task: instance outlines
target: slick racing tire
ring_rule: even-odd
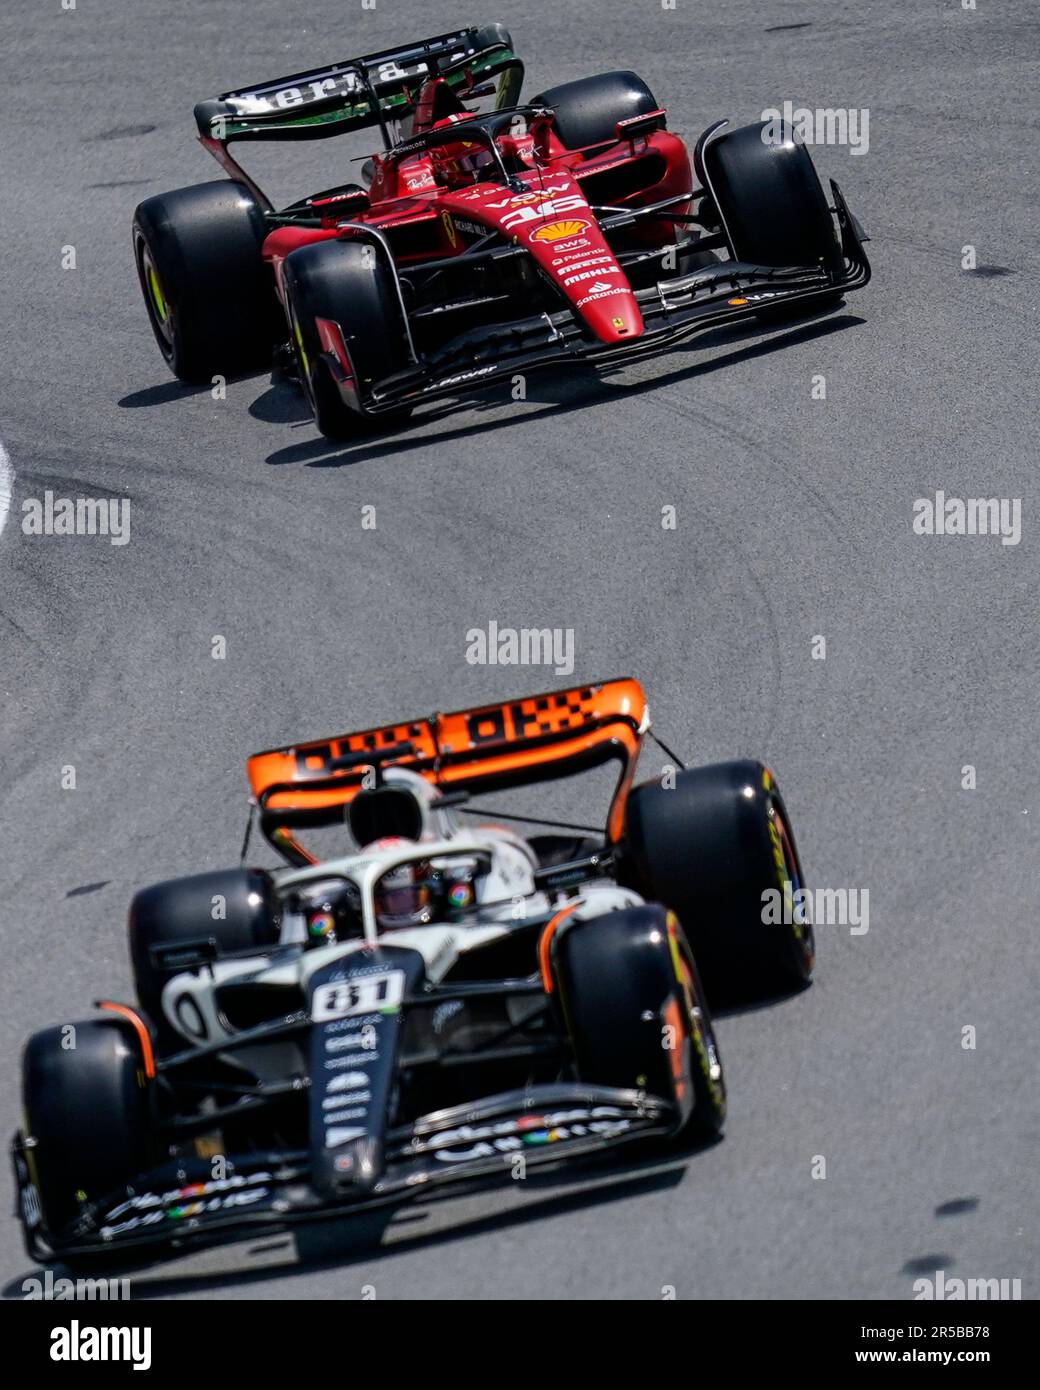
[[[26,1152],[28,1167],[39,1197],[44,1230],[57,1237],[86,1204],[107,1196],[152,1166],[155,1159],[152,1082],[146,1075],[141,1047],[130,1023],[114,1017],[53,1027],[33,1034],[24,1048],[22,1079],[26,1135],[32,1142]]]
[[[260,869],[234,868],[162,882],[139,891],[132,900],[128,920],[130,954],[137,999],[154,1027],[160,1053],[186,1046],[182,1034],[205,1042],[205,1025],[191,999],[172,1000],[170,1006],[179,1021],[176,1029],[163,1009],[163,992],[168,982],[189,967],[196,948],[209,949],[211,958],[234,952],[264,951],[279,941],[280,916],[272,879]]]
[[[795,895],[806,887],[787,811],[771,773],[759,762],[745,760],[680,771],[671,787],[653,781],[634,788],[628,797],[619,879],[643,895],[672,909],[683,924],[712,1007],[775,998],[805,985],[811,977],[814,960],[813,932],[809,914],[796,911]]]
[[[271,273],[261,258],[266,227],[263,212],[252,192],[239,181],[219,180],[148,198],[136,208],[133,226],[133,245],[139,280],[155,338],[171,371],[185,383],[210,382],[215,375],[227,376],[269,366],[280,331],[280,316]]]
[[[320,432],[331,439],[348,439],[373,428],[401,422],[411,412],[404,410],[369,418],[347,406],[339,393],[321,343],[315,321],[320,317],[340,324],[359,390],[363,394],[373,383],[409,365],[405,328],[391,270],[381,249],[360,242],[328,241],[299,248],[284,259],[282,282],[293,347],[302,384]]]
[[[843,269],[843,258],[828,203],[807,147],[796,140],[782,122],[763,122],[711,137],[696,158],[698,178],[709,190],[735,260],[771,267],[822,265],[827,271],[837,273]],[[831,293],[801,304],[761,310],[757,317],[765,321],[817,311],[840,300],[840,294]]]
[[[573,150],[614,140],[617,122],[658,110],[658,104],[646,83],[630,70],[610,72],[576,80],[548,89],[532,99],[532,105],[553,107],[555,132],[566,148]]]
[[[725,1085],[712,1023],[689,945],[675,916],[656,903],[618,910],[593,919],[562,923],[551,939],[550,952],[557,993],[581,1082],[636,1089],[672,1102],[676,1107],[683,1139],[706,1140],[721,1134],[726,1112]]]

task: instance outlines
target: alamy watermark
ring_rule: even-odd
[[[948,1278],[944,1270],[937,1270],[933,1278],[925,1277],[915,1280],[913,1287],[915,1301],[1020,1301],[1022,1296],[1020,1278]]]
[[[781,144],[793,133],[806,145],[824,145],[847,146],[853,156],[865,154],[869,151],[869,108],[817,108],[795,107],[790,100],[785,100],[782,108],[770,108],[762,111],[761,120],[768,123],[762,130],[763,144]]]
[[[24,534],[32,536],[106,536],[114,547],[126,545],[130,538],[130,498],[57,497],[49,488],[41,498],[30,497],[23,500],[21,528]]]
[[[53,1270],[48,1267],[40,1277],[29,1277],[22,1281],[23,1298],[27,1301],[125,1301],[131,1298],[129,1278],[101,1277],[96,1278],[55,1276]]]
[[[1022,498],[969,498],[949,497],[940,489],[932,498],[917,498],[913,504],[914,514],[912,528],[916,535],[999,535],[1004,546],[1015,546],[1021,541]]]
[[[783,891],[778,888],[763,889],[761,919],[764,925],[782,925],[847,926],[851,935],[863,935],[869,931],[869,889],[845,888],[795,888],[791,881],[785,881]]]
[[[81,1323],[79,1319],[72,1319],[69,1326],[55,1327],[51,1333],[50,1360],[68,1362],[131,1361],[133,1371],[150,1369],[152,1364],[152,1327],[105,1326],[97,1327]]]
[[[574,650],[574,630],[570,628],[524,628],[500,627],[496,619],[488,621],[487,628],[471,628],[465,633],[466,647],[465,658],[468,664],[494,665],[551,666],[559,676],[573,675],[575,665]]]

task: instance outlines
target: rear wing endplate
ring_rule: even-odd
[[[247,771],[260,812],[261,827],[268,840],[283,852],[297,849],[288,833],[291,827],[314,827],[341,822],[347,805],[364,785],[371,785],[372,769],[392,765],[411,769],[445,792],[504,789],[564,777],[610,760],[620,761],[621,769],[607,821],[607,837],[612,843],[620,839],[625,800],[649,717],[645,694],[636,679],[624,678],[399,723],[258,753],[248,760]]]

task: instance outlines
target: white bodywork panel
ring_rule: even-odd
[[[286,961],[271,961],[268,955],[220,961],[176,975],[167,982],[162,995],[162,1009],[171,1026],[192,1042],[211,1041],[234,1034],[216,1007],[215,991],[232,980],[248,980],[259,985],[306,987],[311,974],[336,960],[376,943],[412,948],[423,957],[429,982],[438,983],[448,975],[461,955],[509,933],[518,921],[549,915],[554,908],[576,903],[575,916],[589,918],[643,902],[638,895],[607,880],[585,883],[578,894],[553,900],[535,886],[536,857],[528,842],[505,827],[485,826],[381,850],[371,849],[303,868],[278,871],[273,876],[280,893],[327,879],[347,877],[360,887],[364,936],[303,951]],[[420,858],[432,862],[462,860],[474,855],[490,856],[490,870],[482,879],[472,920],[463,923],[434,922],[390,930],[380,928],[375,918],[373,891],[376,882],[394,865]],[[280,945],[306,941],[302,915],[284,912]]]

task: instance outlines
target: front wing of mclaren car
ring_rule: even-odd
[[[281,1227],[403,1201],[445,1184],[507,1175],[519,1154],[526,1163],[544,1163],[587,1154],[630,1140],[673,1133],[682,1122],[674,1104],[642,1092],[556,1080],[500,1092],[393,1123],[388,1118],[398,1076],[410,1060],[402,1051],[402,1026],[409,1014],[472,995],[541,994],[541,982],[526,980],[425,986],[423,960],[414,950],[383,946],[378,952],[338,958],[309,975],[304,1009],[238,1032],[230,1039],[190,1048],[156,1062],[158,1089],[176,1095],[178,1073],[198,1081],[206,1066],[235,1049],[295,1040],[308,1063],[301,1074],[259,1084],[241,1103],[242,1110],[284,1097],[289,1090],[305,1093],[306,1139],[299,1147],[258,1148],[227,1154],[224,1174],[215,1178],[211,1158],[177,1156],[158,1163],[126,1186],[90,1204],[62,1231],[45,1231],[32,1175],[31,1146],[18,1134],[11,1147],[19,1210],[28,1253],[35,1259],[92,1257],[117,1250],[146,1255],[222,1239],[258,1226]],[[168,1154],[172,1136],[191,1149],[191,1135],[213,1130],[213,1115],[168,1113],[158,1131]]]
[[[830,183],[840,235],[841,266],[832,270],[823,266],[769,267],[728,259],[640,288],[601,276],[572,304],[562,292],[559,309],[465,332],[441,347],[421,354],[409,339],[411,365],[359,392],[346,341],[341,344],[342,359],[327,353],[328,364],[347,405],[373,417],[509,377],[515,373],[578,360],[606,363],[647,354],[723,325],[749,319],[764,311],[820,307],[868,283],[871,269],[862,243],[867,239],[834,179]],[[597,210],[596,243],[615,231],[627,231],[642,219],[668,218],[671,205],[688,201],[689,194],[637,208]],[[535,247],[497,245],[423,266],[423,272],[450,273],[469,270],[487,260],[499,263],[511,257],[530,257]],[[659,261],[667,246],[616,254],[616,271],[638,283],[634,271],[640,262]],[[623,304],[625,316],[612,319],[613,335],[592,324],[586,296],[597,301],[598,316],[623,313],[610,304]],[[677,244],[682,255],[722,241],[714,235]],[[340,235],[364,239],[371,233],[361,224],[340,227]]]
[[[666,1102],[637,1092],[559,1083],[492,1095],[482,1101],[433,1112],[406,1127],[385,1131],[385,1170],[367,1189],[331,1188],[318,1181],[313,1153],[287,1150],[228,1157],[226,1177],[214,1179],[211,1159],[180,1158],[155,1167],[128,1187],[93,1205],[62,1233],[41,1230],[37,1200],[23,1152],[16,1138],[13,1154],[19,1209],[29,1257],[42,1262],[67,1255],[90,1257],[121,1250],[162,1253],[244,1235],[259,1226],[282,1229],[304,1222],[343,1217],[364,1209],[402,1203],[446,1184],[500,1178],[514,1169],[517,1155],[527,1163],[557,1162],[594,1153],[628,1140],[667,1135],[674,1127],[674,1109]],[[320,1154],[320,1168],[349,1156],[346,1150]]]

